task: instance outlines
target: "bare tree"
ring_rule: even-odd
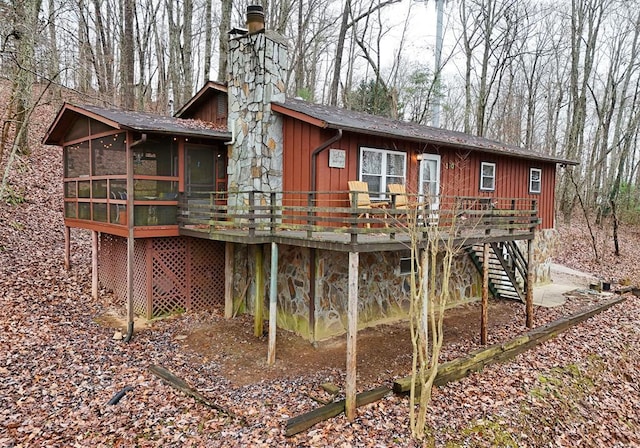
[[[212,0],[205,0],[204,14],[205,16],[205,39],[204,62],[204,73],[205,81],[211,80],[211,74],[212,41]]]
[[[124,0],[124,24],[121,42],[121,60],[120,64],[121,94],[121,105],[128,110],[133,110],[135,105],[134,82],[134,37],[133,28],[134,4],[134,0]]]
[[[232,4],[232,0],[221,0],[221,13],[219,39],[219,53],[218,76],[217,78],[219,82],[223,82],[226,80],[227,60],[227,56],[229,48],[229,44],[228,43],[231,20]]]
[[[341,23],[337,41],[334,62],[334,67],[332,80],[330,85],[329,98],[329,104],[333,106],[337,105],[339,85],[340,81],[340,74],[342,66],[342,60],[344,49],[344,45],[347,31],[349,27],[349,17],[351,13],[351,0],[345,0],[343,11],[341,17]]]
[[[12,126],[14,132],[18,154],[25,154],[29,153],[28,140],[28,112],[32,106],[32,90],[35,79],[35,63],[34,56],[37,37],[39,33],[38,16],[41,6],[41,1],[15,0],[12,5],[12,30],[3,43],[11,46],[12,71],[10,79],[12,80],[12,90],[8,110],[8,116],[3,125],[2,140],[0,144],[0,159],[8,142],[9,130]]]
[[[444,333],[444,315],[452,295],[449,288],[454,258],[459,255],[464,244],[460,241],[455,242],[456,228],[455,212],[452,215],[451,228],[444,232],[440,232],[437,225],[426,226],[426,243],[424,239],[424,228],[417,227],[419,212],[416,208],[412,213],[407,230],[411,240],[410,246],[412,262],[410,280],[410,331],[413,349],[410,397],[410,426],[413,437],[421,441],[425,436],[427,409],[431,399],[433,385],[439,369],[439,358],[443,343]],[[427,215],[423,219],[434,219]]]
[[[605,3],[601,0],[572,0],[570,42],[571,40],[569,97],[570,105],[568,110],[565,145],[565,157],[572,159],[578,158],[580,150],[583,146],[587,107],[588,82],[591,77],[597,48],[597,42],[605,11]],[[560,209],[566,222],[570,219],[575,201],[575,197],[571,190],[573,182],[564,175],[561,180],[560,195]]]

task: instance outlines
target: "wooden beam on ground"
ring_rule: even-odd
[[[456,381],[467,376],[471,373],[482,370],[487,365],[512,359],[517,355],[554,337],[563,331],[625,300],[625,297],[617,297],[599,305],[560,319],[530,331],[503,344],[496,344],[472,352],[467,355],[443,364],[439,367],[438,373],[433,385],[441,386],[449,382]],[[394,381],[393,390],[397,393],[404,393],[409,391],[411,386],[411,376]]]
[[[526,326],[529,328],[533,328],[534,324],[533,309],[533,288],[534,278],[533,274],[535,269],[534,262],[533,245],[534,247],[534,239],[529,239],[531,240],[527,240],[528,251],[527,264],[527,276],[526,305]]]
[[[271,267],[270,272],[269,317],[268,353],[267,360],[268,365],[272,365],[275,363],[276,343],[276,332],[277,310],[277,286],[278,264],[278,244],[272,241],[271,246]]]
[[[69,271],[71,267],[70,258],[70,244],[71,238],[70,231],[71,233],[71,228],[65,225],[64,230],[65,251],[64,254],[64,266],[65,270]]]
[[[345,400],[340,400],[313,410],[309,412],[292,418],[287,421],[285,433],[286,436],[291,436],[301,432],[320,422],[336,416],[345,411]],[[387,387],[380,387],[375,389],[357,394],[356,399],[356,406],[362,406],[381,399],[392,391]]]
[[[231,417],[242,419],[226,408],[208,399],[195,389],[189,385],[185,381],[178,377],[168,370],[160,366],[152,365],[148,368],[152,373],[173,387],[192,397],[197,401],[207,406],[217,410]]]
[[[481,314],[481,323],[480,339],[482,345],[486,345],[488,340],[488,315],[489,275],[489,244],[485,242],[483,245],[483,256],[482,287]]]
[[[345,413],[349,421],[354,421],[356,414],[357,401],[356,394],[356,379],[357,373],[356,369],[357,347],[358,302],[358,284],[359,254],[356,252],[349,252],[348,291],[347,341],[346,368],[345,397]]]
[[[264,311],[264,278],[263,255],[262,245],[252,246],[254,248],[255,268],[255,281],[254,304],[254,337],[263,337]]]
[[[228,319],[233,316],[233,277],[234,255],[234,243],[230,242],[226,242],[225,245],[225,307],[224,316]]]

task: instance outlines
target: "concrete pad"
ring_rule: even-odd
[[[551,265],[551,275],[552,281],[551,283],[534,287],[533,296],[533,301],[534,305],[549,308],[563,305],[566,301],[566,293],[579,289],[588,289],[588,285],[597,279],[589,274],[561,265],[555,263]]]

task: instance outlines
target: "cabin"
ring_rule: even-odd
[[[481,297],[483,262],[492,264],[488,288],[495,297],[522,301],[528,324],[532,324],[532,286],[548,279],[554,237],[554,192],[557,167],[574,162],[471,135],[308,102],[286,97],[287,40],[264,28],[264,17],[260,7],[249,10],[247,31],[235,29],[230,41],[227,84],[209,82],[172,117],[64,103],[44,138],[44,143],[64,147],[64,187],[65,263],[69,266],[72,227],[92,231],[93,291],[97,295],[100,284],[127,302],[129,311],[151,318],[171,313],[220,306],[228,318],[247,311],[255,316],[255,332],[261,336],[264,317],[269,319],[269,335],[275,342],[275,326],[295,332],[311,342],[346,333],[349,325],[360,327],[406,318],[409,304],[408,277],[411,271],[410,240],[416,234],[419,247],[425,249],[434,231],[451,237],[465,249],[456,258],[451,287],[457,304]],[[489,260],[482,257],[485,246],[489,252]]]

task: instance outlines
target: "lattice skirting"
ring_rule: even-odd
[[[224,306],[224,243],[215,241],[186,237],[172,237],[170,238],[156,238],[136,239],[134,246],[134,311],[148,319],[162,315],[190,310],[209,309],[216,306]],[[99,279],[102,286],[113,291],[116,297],[125,300],[127,295],[127,239],[113,235],[101,234],[99,249]]]

